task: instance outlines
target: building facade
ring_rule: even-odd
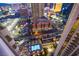
[[[60,40],[59,40],[59,45],[57,47],[55,51],[54,55],[63,55],[66,56],[72,53],[71,52],[73,52],[74,50],[76,48],[74,47],[74,49],[72,47],[69,46],[74,46],[74,44],[72,42],[71,45],[68,44],[72,41],[72,38],[78,27],[78,19],[77,19],[79,14],[78,9],[79,10],[79,4],[74,4],[73,8],[72,8],[72,10],[70,14],[66,25],[65,28],[61,36]],[[71,52],[70,51],[69,49],[72,49]],[[76,28],[74,28],[76,26]],[[73,31],[72,29],[74,29]],[[67,50],[69,50],[68,52]],[[67,48],[67,47],[69,47]],[[68,49],[66,50],[66,49]]]
[[[32,8],[32,15],[33,19],[38,19],[36,18],[40,17],[44,16],[44,4],[42,3],[33,3],[31,4]]]

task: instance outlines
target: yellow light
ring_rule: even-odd
[[[40,33],[39,34],[37,30],[34,34],[35,35],[39,35]]]
[[[39,33],[36,31],[35,34],[36,35]]]
[[[60,12],[62,7],[62,3],[58,3],[54,5],[54,12]]]
[[[18,27],[19,26],[14,27],[17,29]]]
[[[48,11],[48,17],[52,16],[51,15],[50,11],[49,13]]]
[[[52,52],[53,50],[50,48],[48,48],[48,52]]]

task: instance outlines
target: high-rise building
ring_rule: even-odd
[[[79,39],[78,41],[79,37],[79,33],[78,35],[79,28],[78,24],[79,26],[79,18],[78,17],[79,13],[78,9],[79,11],[79,4],[74,4],[74,5],[68,19],[67,23],[63,32],[59,41],[59,43],[55,51],[54,55],[61,55],[65,56],[72,55],[79,55],[79,53],[77,53],[75,52],[79,49],[78,45],[79,47]]]
[[[13,55],[29,55],[27,56],[32,55],[40,55],[40,56],[45,54],[48,55],[52,55],[50,54],[57,56],[57,55],[64,56],[78,56],[79,54],[79,4],[74,4],[74,5],[69,16],[67,23],[64,29],[60,39],[56,39],[55,35],[54,34],[55,31],[51,31],[54,30],[51,28],[55,28],[52,25],[52,24],[51,20],[49,20],[46,18],[42,17],[44,13],[44,4],[40,3],[34,4],[36,3],[32,4],[32,14],[33,12],[32,16],[34,20],[30,22],[32,22],[32,26],[31,30],[32,30],[31,32],[32,36],[26,35],[29,37],[20,36],[19,38],[15,38],[17,39],[21,38],[21,40],[17,41],[15,39],[13,35],[12,37],[12,33],[15,28],[14,28],[16,25],[17,31],[20,26],[18,25],[17,27],[16,24],[19,23],[24,24],[25,22],[26,21],[22,21],[22,19],[24,20],[27,18],[22,18],[21,21],[23,22],[19,22],[19,19],[18,18],[14,19],[13,23],[9,24],[11,25],[9,26],[5,28],[4,28],[0,26],[0,56],[1,54],[1,53],[4,49],[5,47],[5,49],[7,53],[5,53],[5,51],[3,52],[6,56],[6,54]],[[28,14],[27,8],[27,4],[22,4],[24,5],[19,5],[21,6],[20,8],[21,16],[27,16]],[[26,28],[25,27],[27,26],[25,26],[23,32],[24,35],[26,31],[24,31],[28,29]],[[29,3],[28,6],[30,6],[31,7]],[[22,24],[21,29],[23,26]],[[60,10],[56,11],[59,12],[59,11]],[[25,5],[26,7],[23,6]],[[60,9],[62,8],[57,8]],[[30,23],[29,20],[28,22]],[[48,5],[50,5],[49,3]],[[29,25],[28,27],[30,27]],[[9,31],[13,31],[11,32]],[[33,35],[33,39],[32,37]]]
[[[44,4],[42,3],[33,3],[31,4],[32,8],[32,15],[33,19],[38,19],[36,18],[40,17],[44,16]]]
[[[78,51],[75,53],[76,50],[79,49],[79,26],[78,27],[75,32],[73,31],[71,32],[74,32],[67,45],[63,51],[62,51],[61,55],[66,55],[66,56],[70,55],[77,56],[79,53],[79,51]],[[77,24],[79,25],[79,20],[78,18],[78,23]],[[70,34],[71,34],[71,33],[70,32]],[[67,40],[67,39],[66,38],[66,40]]]
[[[21,16],[25,17],[23,16],[28,17],[31,15],[31,8],[30,3],[17,3],[19,4],[15,3],[13,4],[11,4],[11,8],[16,12],[19,12],[20,16]]]
[[[17,12],[20,8],[19,2],[18,5],[16,2],[15,4],[11,4],[11,8]]]
[[[19,50],[17,46],[16,47],[15,41],[11,36],[10,32],[5,28],[2,30],[0,30],[0,38],[2,38],[5,43],[6,41],[6,43],[8,46],[12,51],[15,55],[19,55],[18,51],[19,53]],[[17,52],[17,53],[16,54],[16,52]]]
[[[19,10],[20,16],[29,16],[28,8],[26,3],[22,3],[24,4],[20,4],[20,9]]]

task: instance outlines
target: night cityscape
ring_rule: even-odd
[[[79,56],[79,4],[73,3],[0,3],[0,56]]]

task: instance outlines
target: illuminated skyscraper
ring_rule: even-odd
[[[79,26],[78,27],[75,32],[73,31],[70,32],[69,34],[71,34],[71,32],[73,33],[72,37],[70,39],[66,47],[65,48],[62,52],[61,55],[63,55],[63,56],[66,55],[67,57],[68,55],[73,55],[73,56],[76,56],[79,55],[79,51],[78,51],[79,50]],[[79,18],[77,23],[79,25]],[[66,39],[66,42],[67,42],[67,39]],[[67,38],[69,37],[69,35],[68,36]],[[75,25],[77,27],[76,25]],[[74,32],[74,33],[73,33]]]
[[[44,4],[42,3],[33,3],[31,4],[32,8],[32,15],[33,19],[37,19],[36,18],[44,16]]]
[[[79,31],[78,27],[79,28],[78,24],[79,26],[79,18],[78,17],[79,13],[78,9],[79,11],[79,4],[74,4],[74,5],[68,19],[67,23],[63,32],[59,41],[59,43],[55,51],[54,55],[65,55],[63,56],[73,55],[76,50],[78,49],[79,44],[78,40],[79,42],[78,38],[79,40],[78,36],[79,37],[78,31]],[[74,54],[77,55],[79,54],[79,53]]]
[[[60,12],[62,8],[62,3],[56,3],[58,4],[54,4],[53,7],[54,12]]]

